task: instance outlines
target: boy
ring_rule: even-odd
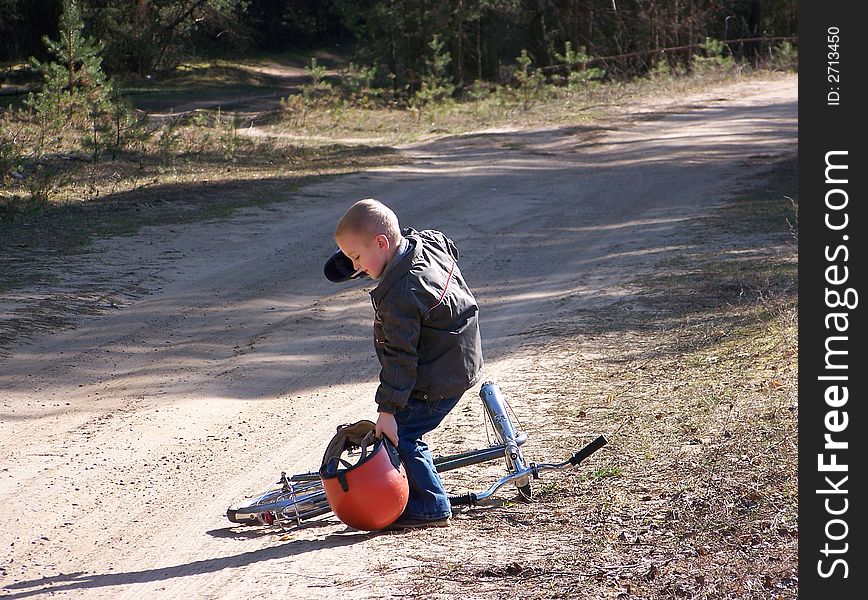
[[[389,529],[448,525],[452,508],[422,436],[434,429],[455,406],[465,391],[479,381],[483,362],[477,318],[478,306],[457,265],[458,251],[452,241],[439,231],[401,229],[394,211],[374,199],[364,199],[352,205],[339,222],[333,235],[339,249],[325,265],[326,276],[333,281],[345,281],[364,272],[379,283],[371,293],[375,313],[374,332],[376,354],[381,365],[380,381],[375,398],[378,408],[376,435],[386,435],[397,447],[408,476],[411,494],[405,511]]]

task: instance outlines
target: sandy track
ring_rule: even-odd
[[[616,302],[631,278],[654,266],[661,255],[683,252],[680,231],[775,157],[792,153],[796,142],[797,79],[781,76],[649,105],[628,125],[606,130],[575,128],[476,134],[408,147],[412,164],[335,179],[287,194],[286,201],[266,209],[246,211],[230,221],[156,228],[101,243],[98,254],[72,259],[61,279],[84,286],[95,275],[150,292],[100,315],[79,319],[76,329],[20,343],[0,365],[0,520],[0,597],[25,598],[51,593],[59,597],[188,598],[331,597],[336,585],[346,597],[384,597],[401,592],[399,579],[377,576],[379,564],[414,565],[416,558],[395,535],[376,536],[348,530],[333,520],[285,538],[260,529],[230,529],[222,513],[231,500],[272,480],[281,471],[315,468],[336,424],[373,416],[377,368],[370,337],[369,282],[332,285],[321,276],[321,265],[333,248],[330,235],[337,217],[356,199],[375,196],[394,208],[405,226],[442,228],[462,250],[462,269],[480,301],[487,379],[509,380],[515,358],[534,351],[524,334],[581,309]],[[413,533],[441,552],[460,542],[460,522],[448,529]],[[470,412],[476,393],[468,393],[453,422]]]

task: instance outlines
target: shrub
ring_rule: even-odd
[[[351,62],[345,69],[341,70],[340,75],[341,83],[345,89],[351,103],[362,108],[370,108],[376,105],[377,99],[383,91],[374,86],[377,70],[377,66],[372,66],[367,68],[361,67]]]
[[[575,90],[579,88],[587,88],[590,84],[592,80],[602,79],[605,75],[605,70],[600,68],[588,67],[587,64],[590,60],[590,56],[587,55],[584,47],[580,47],[578,51],[573,50],[570,41],[565,42],[565,50],[564,54],[555,53],[554,57],[563,67],[563,71],[567,74],[561,76],[564,83],[569,90]]]
[[[694,55],[691,60],[692,69],[699,74],[732,69],[735,63],[731,53],[727,56],[727,45],[722,41],[707,37],[705,43],[700,46],[704,52],[704,56],[698,55]]]
[[[521,54],[516,60],[518,64],[518,68],[513,71],[513,78],[516,83],[514,91],[515,97],[522,111],[525,112],[529,111],[532,105],[543,97],[545,89],[545,78],[540,68],[531,70],[530,66],[532,61],[526,49],[522,49]]]
[[[432,53],[425,61],[425,68],[420,87],[415,93],[411,104],[418,109],[433,104],[441,103],[450,99],[456,88],[448,71],[448,66],[451,61],[451,56],[445,49],[445,43],[441,40],[439,35],[435,35],[428,45]]]
[[[797,70],[798,62],[798,51],[791,42],[786,41],[776,47],[769,49],[769,55],[768,68],[775,70],[792,71]]]
[[[316,57],[311,57],[309,66],[305,68],[305,73],[309,76],[310,82],[302,85],[302,95],[306,102],[311,105],[316,106],[320,100],[329,97],[332,92],[332,85],[324,79],[327,69],[325,66],[319,65]]]

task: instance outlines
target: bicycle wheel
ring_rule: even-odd
[[[488,423],[492,428],[496,440],[498,444],[505,446],[504,456],[507,472],[511,474],[524,470],[527,466],[517,440],[521,437],[518,426],[502,393],[496,384],[492,382],[487,382],[482,385],[479,394],[484,406],[484,415]],[[531,501],[532,495],[530,477],[526,476],[515,481],[519,499],[523,501]]]
[[[285,530],[300,526],[304,521],[328,514],[331,510],[319,479],[311,480],[310,473],[288,478],[283,474],[281,480],[271,488],[256,496],[248,498],[230,506],[227,510],[226,516],[230,522],[243,525],[263,524],[272,525],[276,524]]]

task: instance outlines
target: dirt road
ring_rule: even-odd
[[[415,160],[405,166],[332,179],[301,190],[287,188],[285,201],[223,221],[148,229],[135,236],[102,241],[96,253],[72,258],[58,277],[63,286],[99,280],[138,294],[103,299],[102,314],[80,318],[75,329],[20,342],[0,368],[0,597],[171,598],[311,598],[324,597],[381,598],[401,595],[404,579],[433,554],[461,547],[461,518],[447,529],[398,535],[374,535],[348,530],[335,520],[287,537],[260,529],[230,529],[223,513],[233,499],[270,481],[281,471],[315,468],[336,424],[373,416],[377,367],[370,336],[369,281],[335,285],[322,278],[322,263],[335,246],[330,238],[336,219],[356,199],[375,196],[395,209],[403,225],[444,230],[462,250],[462,268],[480,303],[487,377],[519,390],[517,361],[535,351],[529,334],[578,311],[618,301],[629,281],[684,251],[683,227],[724,199],[741,178],[749,178],[775,157],[793,153],[797,136],[797,78],[783,75],[648,104],[628,123],[612,129],[577,128],[481,133],[405,148]],[[485,435],[468,426],[478,403],[473,391],[430,443],[475,444]]]

